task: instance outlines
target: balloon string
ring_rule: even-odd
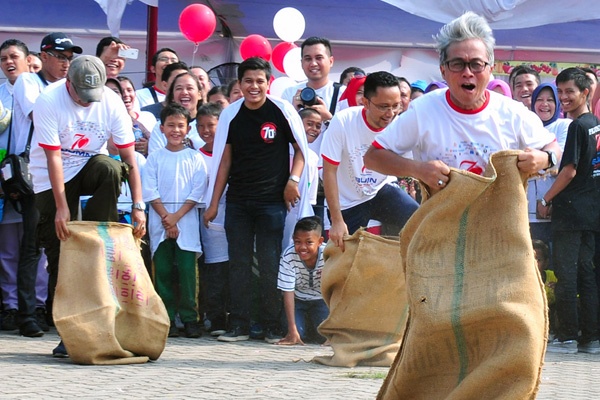
[[[192,56],[192,61],[191,66],[194,66],[195,64],[195,57],[199,47],[199,43],[195,43],[194,46],[194,48]]]

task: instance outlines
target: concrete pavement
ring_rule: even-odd
[[[102,399],[106,398],[123,399],[141,398],[258,399],[374,399],[381,385],[388,368],[367,367],[345,368],[328,367],[307,362],[315,356],[331,354],[331,348],[314,345],[286,347],[271,345],[261,341],[223,343],[206,336],[199,339],[174,338],[168,341],[166,349],[158,361],[139,365],[115,366],[82,366],[73,364],[69,359],[55,359],[49,354],[59,340],[53,328],[45,337],[32,339],[17,336],[15,332],[0,332],[0,399],[71,398]],[[546,356],[539,399],[600,399],[600,355],[577,354],[573,355],[550,354]]]

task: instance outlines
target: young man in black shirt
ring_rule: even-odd
[[[600,153],[598,146],[600,135],[600,121],[589,110],[587,103],[591,82],[584,72],[577,68],[568,68],[560,73],[556,80],[559,98],[564,111],[573,117],[574,121],[570,124],[558,176],[538,206],[539,213],[544,217],[549,214],[549,207],[552,203],[552,221],[554,264],[555,274],[558,280],[555,290],[558,321],[557,338],[548,344],[548,352],[568,353],[584,352],[595,354],[600,353],[600,344],[598,340],[598,296],[593,261],[595,246],[594,234],[599,228],[600,209],[599,204],[600,199],[596,185],[600,180]],[[581,307],[578,308],[578,294]],[[578,337],[580,329],[582,334]]]
[[[231,342],[249,339],[251,299],[252,265],[255,242],[260,280],[260,322],[265,330],[265,342],[274,343],[280,339],[280,328],[281,296],[277,288],[278,264],[282,249],[282,242],[287,211],[296,208],[300,209],[300,218],[306,208],[311,209],[305,196],[301,196],[308,184],[302,171],[305,163],[303,153],[307,147],[301,119],[291,105],[278,99],[266,97],[271,72],[269,63],[259,58],[249,58],[239,65],[238,78],[244,97],[244,103],[231,105],[222,112],[216,132],[213,165],[206,201],[209,206],[204,215],[205,226],[217,216],[219,200],[227,184],[225,219],[225,228],[229,246],[230,330],[217,339]],[[293,157],[290,165],[290,144],[293,149]]]

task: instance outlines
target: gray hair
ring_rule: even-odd
[[[444,64],[447,60],[447,50],[450,45],[454,43],[470,39],[480,39],[485,45],[488,57],[488,62],[493,65],[494,63],[494,49],[495,41],[492,30],[486,20],[482,17],[470,11],[469,11],[443,26],[438,34],[432,37],[436,42],[436,47],[440,56],[440,65]]]

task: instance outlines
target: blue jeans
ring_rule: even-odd
[[[287,211],[283,202],[238,201],[234,202],[227,201],[226,205],[225,224],[229,254],[229,276],[230,324],[232,328],[238,327],[249,331],[250,322],[253,255],[256,241],[256,253],[259,275],[260,303],[259,307],[260,321],[265,329],[278,331],[280,327],[280,317],[282,304],[281,295],[277,288],[277,281],[282,244],[284,225]]]
[[[313,331],[317,333],[317,328],[329,315],[329,310],[323,299],[306,301],[295,299],[294,303],[295,307],[295,321],[298,332],[302,340],[306,340],[306,333]],[[312,329],[308,329],[306,322],[307,318],[312,325]]]
[[[594,233],[590,231],[558,231],[553,233],[553,242],[554,270],[558,281],[555,288],[556,308],[559,325],[557,330],[559,340],[579,340],[581,344],[598,339],[598,294],[593,262],[595,243]],[[580,307],[578,311],[577,293],[579,296]],[[581,330],[582,336],[578,338],[578,330]]]
[[[394,184],[386,184],[380,189],[375,197],[365,202],[342,211],[342,215],[348,229],[350,236],[361,227],[366,227],[369,220],[374,219],[386,224],[397,226],[401,229],[419,206],[417,202],[398,186]]]

